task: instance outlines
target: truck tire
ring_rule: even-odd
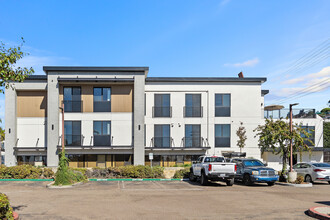
[[[203,170],[201,173],[200,181],[201,185],[205,186],[206,185],[208,184],[208,180],[206,175],[205,174]]]
[[[268,186],[274,186],[275,182],[268,182],[268,184],[267,182]]]
[[[191,169],[189,175],[189,179],[191,182],[195,182],[196,181],[196,177]]]
[[[234,178],[232,179],[227,179],[226,182],[227,187],[228,186],[232,186],[234,183]]]
[[[243,181],[246,186],[248,186],[252,185],[251,179],[249,174],[245,174],[243,177]]]

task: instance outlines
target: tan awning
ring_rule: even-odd
[[[280,105],[268,105],[270,106],[265,106],[264,110],[271,110],[269,111],[274,110],[279,110],[284,108],[284,106]]]

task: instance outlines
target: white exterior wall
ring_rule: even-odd
[[[181,141],[185,134],[185,124],[201,124],[201,136],[205,139],[207,138],[211,149],[207,151],[207,154],[214,154],[221,155],[221,152],[228,151],[233,151],[238,152],[236,131],[242,121],[247,131],[246,149],[245,147],[242,152],[247,152],[247,157],[251,157],[260,158],[260,151],[257,145],[257,140],[254,136],[253,130],[263,121],[263,115],[260,110],[262,101],[260,98],[261,87],[260,83],[211,83],[146,83],[146,114],[145,118],[146,128],[146,146],[150,147],[154,129],[154,124],[171,124],[171,135],[174,141],[176,147],[182,147]],[[160,93],[171,94],[172,118],[152,118],[152,108],[154,105],[154,94]],[[203,117],[199,118],[183,117],[183,108],[185,105],[185,95],[191,93],[200,93],[203,110]],[[215,136],[215,124],[231,124],[231,146],[227,148],[214,148]],[[215,94],[231,94],[231,117],[215,117]]]
[[[46,139],[46,134],[47,118],[43,117],[17,117],[17,136],[18,140],[17,143],[17,147],[46,147],[47,143],[46,144],[47,137]]]
[[[81,133],[84,137],[83,142],[83,146],[92,146],[93,144],[92,135],[93,137],[93,121],[111,121],[111,128],[112,146],[132,146],[132,121],[133,113],[122,113],[108,112],[106,113],[95,112],[91,113],[64,113],[64,121],[81,121]],[[59,116],[59,134],[62,135],[62,113]]]

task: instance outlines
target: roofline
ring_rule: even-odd
[[[149,71],[149,67],[101,67],[83,66],[45,66],[44,65],[43,70],[47,75],[47,73],[52,71],[59,72],[71,72],[75,71],[80,72],[144,72],[142,73],[147,72]]]
[[[146,80],[146,82],[258,82],[263,83],[267,81],[267,78],[265,77],[247,77],[243,78],[231,77],[147,77]]]
[[[47,80],[47,75],[30,75],[24,80]]]

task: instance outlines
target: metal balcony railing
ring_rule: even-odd
[[[82,144],[82,135],[73,135],[65,134],[64,137],[65,146],[81,146]]]
[[[203,117],[203,107],[201,106],[184,106],[183,110],[184,114],[184,117]]]
[[[95,135],[93,136],[94,146],[111,146],[111,136],[109,135]]]
[[[231,116],[230,112],[231,114],[230,110],[231,111],[230,107],[228,107],[216,106],[215,109],[215,117],[229,117]]]
[[[230,137],[215,137],[215,147],[230,147]]]
[[[152,146],[156,148],[168,148],[172,146],[172,141],[174,140],[170,137],[153,137],[152,140]]]
[[[290,113],[289,109],[281,109],[279,110],[264,110],[264,117],[267,118],[279,119],[282,118],[290,118]],[[315,109],[293,109],[292,112],[293,118],[316,118],[316,116]]]
[[[84,103],[80,100],[76,101],[68,100],[63,100],[62,102],[64,105],[64,111],[67,112],[82,112],[82,103]]]
[[[184,137],[183,140],[183,146],[186,148],[202,148],[205,143],[204,144],[204,139],[201,137]]]
[[[160,107],[154,106],[153,109],[153,117],[172,117],[172,107],[170,106],[166,106]]]

